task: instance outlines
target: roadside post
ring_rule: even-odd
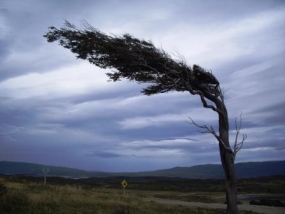
[[[44,175],[44,185],[46,185],[46,177],[48,172],[50,171],[48,167],[46,166],[45,165],[42,169],[42,171]]]
[[[123,187],[123,193],[125,197],[125,188],[127,185],[126,179],[125,181],[124,179],[121,183]]]

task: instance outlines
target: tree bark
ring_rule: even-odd
[[[230,148],[229,137],[229,127],[227,110],[223,102],[219,101],[216,104],[217,108],[223,113],[219,113],[219,136],[223,143],[219,142],[219,147],[221,162],[224,170],[225,176],[226,199],[227,206],[226,213],[227,214],[240,214],[239,210],[237,206],[237,178],[235,173],[234,162],[233,152],[227,148]]]

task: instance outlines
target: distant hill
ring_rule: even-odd
[[[64,167],[52,166],[47,166],[50,170],[48,174],[50,176],[56,176],[77,178],[86,177],[108,177],[117,176],[140,177],[144,177],[148,176],[153,177],[170,177],[193,178],[200,179],[217,178],[223,178],[224,176],[222,166],[217,164],[207,164],[205,165],[200,165],[189,167],[176,167],[169,169],[160,170],[152,171],[129,173],[111,173],[96,171],[88,171],[77,169]],[[251,162],[237,163],[235,166],[238,177],[241,178],[260,177],[278,175],[285,175],[285,160],[283,161],[275,161],[255,162]],[[43,176],[42,169],[44,165],[29,163],[16,162],[0,161],[0,174],[5,174],[16,175],[20,174],[36,176]]]
[[[45,165],[30,163],[18,162],[0,161],[0,174],[19,175],[19,174],[24,175],[41,176],[43,175],[42,168],[46,166]],[[108,173],[100,172],[101,171],[95,172],[87,171],[83,170],[65,167],[53,166],[47,166],[49,169],[49,173],[46,175],[51,176],[72,177],[91,177],[95,175],[99,177],[103,177],[107,175],[108,175]]]
[[[221,165],[217,164],[208,164],[204,165],[200,165],[189,167],[176,167],[169,169],[153,171],[145,172],[139,172],[134,176],[152,176],[171,177],[194,178],[202,179],[215,178],[224,178],[224,173]],[[266,161],[264,162],[249,162],[239,163],[235,164],[236,172],[239,178],[262,177],[266,176],[281,175],[285,175],[285,161]],[[133,172],[128,175],[132,176]]]
[[[221,165],[211,164],[208,164],[204,165],[200,165],[189,167],[176,167],[168,169],[158,170],[157,171],[141,172],[135,173],[135,176],[143,176],[141,177],[149,176],[168,177],[172,177],[193,178],[197,178],[201,179],[208,178],[222,178],[223,176],[223,171]],[[133,172],[128,175],[132,176]]]

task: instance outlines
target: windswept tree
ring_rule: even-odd
[[[169,92],[171,91],[188,92],[192,95],[198,95],[204,107],[215,111],[218,115],[218,133],[211,127],[204,125],[198,125],[192,120],[193,124],[201,128],[201,132],[212,133],[218,142],[221,161],[225,175],[226,196],[227,202],[226,214],[238,214],[239,212],[237,205],[237,178],[235,173],[234,164],[236,154],[241,148],[247,135],[243,135],[242,140],[238,143],[238,138],[241,122],[236,120],[236,136],[233,147],[231,149],[229,138],[229,129],[228,114],[220,84],[212,72],[208,71],[197,65],[192,67],[188,66],[182,56],[174,58],[161,48],[156,48],[151,41],[141,40],[127,34],[121,36],[109,35],[102,32],[88,24],[84,24],[81,30],[68,22],[61,28],[51,27],[45,36],[48,42],[53,42],[58,41],[60,45],[76,54],[77,58],[87,60],[92,64],[104,69],[114,69],[107,74],[110,81],[116,82],[123,78],[140,83],[147,83],[145,88],[140,92],[146,95],[150,95]]]

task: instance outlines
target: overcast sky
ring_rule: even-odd
[[[238,156],[236,162],[275,160],[285,159],[285,94],[284,89],[285,73],[285,0],[244,0],[240,1],[216,0],[64,0],[0,0],[0,160],[28,162],[72,167],[90,170],[115,171],[140,171],[212,163],[220,163],[218,145],[213,136],[197,132],[197,127],[188,124],[190,117],[200,124],[217,125],[217,114],[209,109],[204,109],[199,98],[188,93],[172,93],[149,96],[139,94],[144,85],[139,85],[134,82],[123,81],[114,83],[108,82],[105,74],[109,70],[103,70],[91,65],[86,61],[77,59],[71,52],[55,43],[47,43],[43,36],[48,30],[49,26],[61,27],[66,19],[79,26],[83,19],[107,34],[118,34],[129,33],[139,38],[153,41],[153,43],[171,53],[178,52],[184,56],[189,66],[197,64],[213,71],[225,92],[231,127],[231,142],[234,142],[234,119],[243,113],[243,127],[241,132],[247,134],[248,138]]]

